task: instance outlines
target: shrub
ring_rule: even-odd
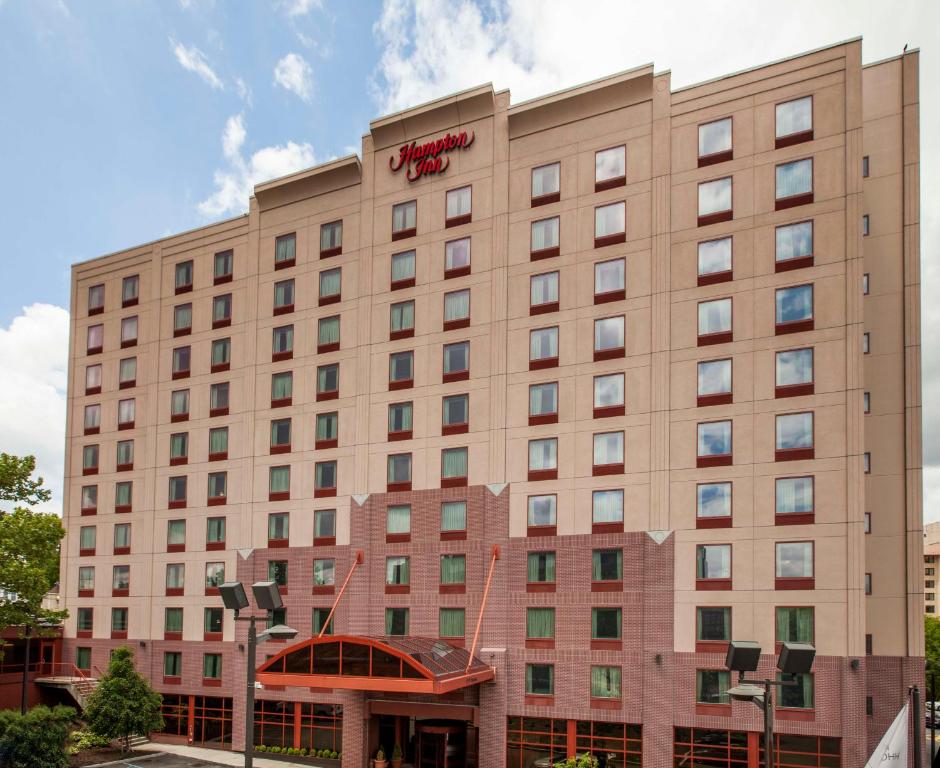
[[[107,738],[94,733],[90,731],[76,730],[70,734],[71,745],[68,748],[68,754],[74,755],[86,750],[101,747],[105,747],[109,746],[110,742]]]
[[[12,715],[4,715],[0,740],[0,764],[7,768],[65,768],[68,764],[65,746],[69,733],[69,726],[77,714],[73,708],[58,706],[52,709],[44,706],[36,706],[24,716],[14,711]]]
[[[569,757],[565,760],[554,764],[554,768],[598,768],[598,761],[594,756],[589,753],[585,753],[580,756]]]
[[[334,759],[338,759],[338,754],[336,751],[332,751],[330,755],[331,758]]]
[[[255,747],[255,751],[258,752],[265,752],[267,751],[267,747],[265,745],[261,744],[262,745],[256,745]]]

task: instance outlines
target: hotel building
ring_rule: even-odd
[[[759,675],[772,677],[781,641],[811,642],[818,651],[813,670],[779,691],[774,737],[780,766],[861,766],[924,672],[921,473],[918,52],[863,66],[859,39],[677,90],[650,65],[519,104],[487,84],[373,121],[356,155],[257,185],[245,215],[73,266],[62,600],[68,610],[63,658],[98,678],[112,648],[126,643],[164,700],[165,740],[243,749],[247,630],[221,608],[220,582],[277,580],[286,607],[270,620],[298,629],[297,641],[260,646],[255,743],[332,752],[343,766],[365,767],[380,746],[423,768],[542,768],[570,753],[592,751],[604,766],[757,766],[762,747],[760,712],[724,693],[734,680],[723,664],[728,640],[756,640],[764,648]]]

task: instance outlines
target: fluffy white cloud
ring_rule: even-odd
[[[34,455],[37,460],[37,472],[53,492],[53,500],[40,508],[61,514],[62,500],[67,392],[67,374],[69,315],[64,308],[46,304],[34,304],[23,309],[7,328],[0,328],[0,358],[3,362],[3,373],[0,377],[0,450],[18,455]]]
[[[179,64],[188,71],[196,73],[200,78],[214,89],[220,90],[224,88],[223,82],[211,67],[205,55],[195,46],[188,47],[170,38],[170,43],[174,54]]]
[[[292,173],[315,164],[313,148],[307,143],[300,144],[290,141],[283,145],[262,148],[246,159],[242,151],[247,135],[242,114],[228,118],[222,137],[222,148],[229,167],[215,171],[214,178],[216,189],[211,196],[197,205],[200,212],[207,217],[217,217],[228,214],[237,214],[246,210],[255,184]]]
[[[321,0],[284,0],[281,4],[288,16],[292,17],[305,15],[314,9],[321,9],[323,4]]]
[[[274,71],[274,77],[275,83],[294,93],[303,100],[309,102],[312,93],[313,83],[313,77],[311,67],[301,55],[294,53],[289,53],[278,61]]]

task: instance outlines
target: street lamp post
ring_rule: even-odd
[[[745,673],[757,671],[762,650],[756,642],[748,641],[732,641],[729,645],[726,660],[726,667],[731,671],[737,671],[739,675],[738,683],[726,692],[736,700],[753,702],[763,712],[765,761],[766,768],[774,768],[773,734],[773,691],[775,686],[790,686],[799,684],[794,680],[779,681],[768,678],[761,680],[745,680]],[[784,642],[777,661],[777,668],[782,672],[789,674],[804,674],[810,672],[815,656],[815,648],[809,644]]]
[[[256,679],[256,650],[258,642],[263,642],[269,639],[292,639],[297,636],[297,631],[285,625],[273,625],[258,635],[255,622],[262,620],[267,621],[273,611],[282,608],[283,604],[277,584],[273,581],[263,581],[251,585],[257,607],[266,611],[266,616],[239,616],[240,611],[248,607],[249,603],[244,587],[240,582],[225,582],[219,588],[225,608],[233,610],[235,621],[248,621],[247,658],[247,667],[244,764],[245,768],[253,768],[254,736],[253,716]]]

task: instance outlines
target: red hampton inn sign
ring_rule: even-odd
[[[397,159],[393,156],[389,158],[389,167],[394,173],[405,167],[407,180],[413,182],[424,176],[441,173],[447,169],[449,165],[448,153],[455,150],[468,148],[474,143],[475,135],[471,128],[469,134],[466,130],[456,134],[448,132],[445,136],[420,145],[413,142],[401,146]]]

